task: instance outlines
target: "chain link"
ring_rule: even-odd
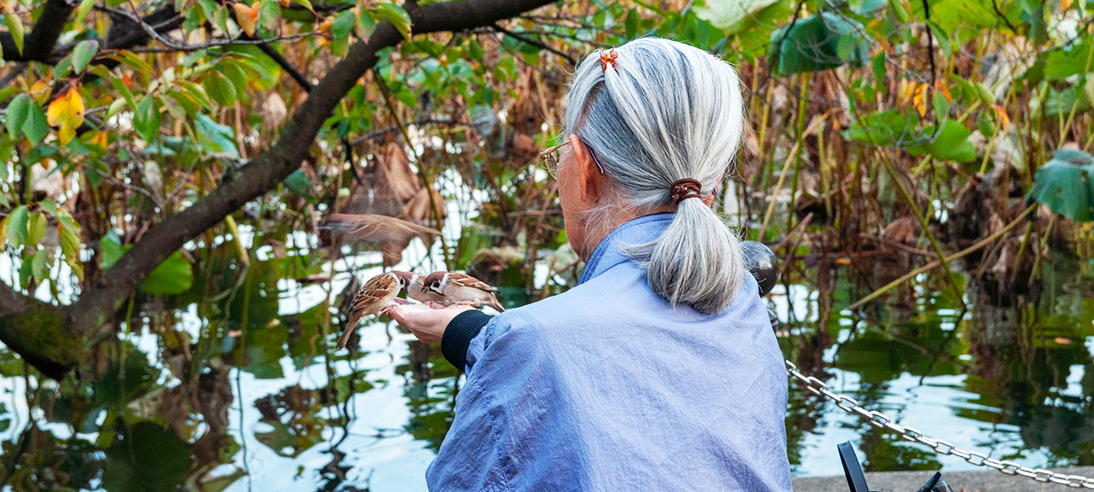
[[[1067,475],[1040,468],[1036,469],[1026,467],[1010,461],[999,461],[980,453],[963,450],[944,440],[936,440],[926,436],[917,429],[894,422],[892,418],[878,411],[868,410],[860,406],[857,400],[846,395],[835,393],[828,389],[827,384],[815,377],[804,375],[795,364],[786,360],[787,374],[797,380],[813,393],[831,400],[841,409],[850,414],[857,414],[876,427],[890,430],[900,434],[903,439],[924,444],[930,447],[937,453],[943,455],[952,455],[960,457],[972,465],[989,467],[1005,474],[1023,476],[1039,482],[1051,482],[1077,488],[1094,489],[1094,479],[1077,475]]]

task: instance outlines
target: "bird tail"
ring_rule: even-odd
[[[506,310],[496,298],[492,297],[489,302],[488,305],[499,312],[503,312]]]
[[[339,350],[345,347],[357,324],[360,320],[361,316],[352,313],[335,348]]]

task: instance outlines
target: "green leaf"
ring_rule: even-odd
[[[36,211],[29,214],[27,226],[27,233],[25,241],[26,245],[36,247],[44,236],[48,225],[48,218],[40,211]]]
[[[149,274],[140,287],[141,291],[154,295],[180,294],[189,290],[192,284],[193,278],[192,265],[183,257],[181,253],[176,251]]]
[[[707,0],[707,8],[699,7],[694,9],[696,16],[708,22],[728,34],[737,34],[750,25],[749,20],[754,14],[780,0]],[[630,26],[627,26],[628,37],[633,37]],[[628,14],[626,23],[630,23],[632,15]],[[632,13],[638,14],[632,9]]]
[[[976,119],[976,122],[978,130],[983,136],[990,139],[995,132],[994,111],[990,109],[978,112]]]
[[[81,243],[79,226],[73,221],[60,220],[60,240],[62,252],[66,262],[81,281],[83,280],[83,266],[80,260],[80,253]]]
[[[71,55],[63,58],[54,66],[52,70],[52,74],[55,79],[61,79],[66,77],[68,73],[72,68],[72,59]]]
[[[13,140],[17,139],[20,135],[22,128],[33,102],[30,95],[24,93],[15,97],[8,106],[5,118],[5,124],[9,135]]]
[[[1090,72],[1094,68],[1094,64],[1088,63],[1091,55],[1091,46],[1087,43],[1071,46],[1066,45],[1042,55],[1044,59],[1043,74],[1045,78],[1061,80],[1074,75]]]
[[[27,235],[29,214],[26,205],[20,205],[11,212],[5,221],[4,229],[4,233],[8,243],[17,248],[24,245]]]
[[[771,49],[768,56],[770,64],[777,74],[784,75],[819,71],[837,67],[849,63],[855,66],[863,66],[868,58],[868,44],[861,33],[864,29],[861,23],[829,12],[823,12],[775,30],[771,35]]]
[[[928,21],[928,26],[933,36],[933,39],[938,48],[942,50],[943,54],[948,57],[952,56],[952,48],[949,37],[949,34],[936,23],[932,21]]]
[[[34,255],[31,261],[31,269],[33,276],[38,284],[42,284],[49,280],[49,263],[50,265],[49,251],[45,250],[40,250]]]
[[[861,118],[861,122],[853,120],[847,134],[847,138],[859,142],[876,146],[891,146],[902,142],[910,137],[915,128],[917,121],[914,115],[900,112],[896,110],[889,110],[867,114]]]
[[[889,0],[889,9],[897,23],[904,24],[910,20],[909,13],[910,8],[908,0]]]
[[[98,50],[99,46],[98,41],[94,40],[87,40],[79,43],[74,49],[72,53],[72,68],[77,74],[82,73],[87,66],[94,57]]]
[[[287,188],[292,192],[297,195],[305,198],[309,198],[313,196],[313,191],[314,183],[308,178],[304,172],[298,169],[289,175],[284,182]]]
[[[1094,222],[1094,156],[1082,151],[1070,149],[1062,149],[1056,151],[1052,159],[1037,169],[1033,187],[1027,197],[1049,207],[1052,212],[1062,215],[1076,222]]]
[[[162,117],[156,104],[155,97],[150,95],[145,97],[138,104],[134,113],[134,126],[138,133],[145,142],[150,143],[154,141],[158,135],[160,126],[162,121]]]
[[[196,125],[199,138],[199,143],[203,151],[209,153],[213,153],[226,154],[233,158],[240,158],[234,137],[234,130],[230,126],[218,124],[205,114],[198,114],[196,118]]]
[[[935,91],[933,94],[933,106],[935,113],[935,118],[942,119],[948,116],[951,105],[950,101],[940,92]]]
[[[234,85],[228,77],[217,71],[209,71],[203,78],[202,84],[207,94],[214,100],[223,105],[232,105],[237,99],[237,93]]]
[[[1073,107],[1077,114],[1082,113],[1091,109],[1091,103],[1086,96],[1085,91],[1079,89],[1073,86],[1059,91],[1052,87],[1049,87],[1049,91],[1043,105],[1043,116],[1053,117],[1070,114]]]
[[[968,139],[972,132],[956,120],[948,119],[943,122],[941,129],[934,133],[933,140],[928,142],[908,146],[907,150],[913,155],[929,154],[936,159],[963,163],[975,160],[975,146]]]
[[[18,15],[10,13],[5,15],[5,22],[12,37],[18,51],[22,54],[24,43],[24,27],[22,22]]]
[[[408,42],[411,38],[411,21],[409,16],[403,8],[388,2],[378,3],[374,10],[379,13],[393,25],[403,36]]]
[[[94,5],[95,0],[82,0],[79,5],[77,9],[76,14],[73,19],[73,25],[84,25],[84,20]]]
[[[103,488],[116,492],[166,492],[174,490],[183,480],[193,461],[188,445],[172,431],[150,421],[139,421],[129,427],[124,439],[105,450],[107,464],[102,477]]]
[[[638,32],[640,18],[636,8],[629,9],[624,23],[626,36],[629,39],[633,39]],[[762,1],[769,1],[767,0],[759,0]]]
[[[36,102],[32,102],[29,106],[22,130],[32,145],[35,145],[43,139],[49,132],[49,127],[45,113],[40,106]]]
[[[181,252],[176,251],[156,267],[146,278],[139,288],[142,292],[157,295],[179,294],[188,291],[192,284],[193,278],[192,265],[182,256]],[[100,241],[101,253],[101,267],[105,272],[133,246],[131,245],[121,246],[115,234],[110,233]]]
[[[975,88],[976,88],[978,97],[982,104],[989,106],[995,104],[996,100],[994,95],[988,87],[981,83],[977,82],[973,82]]]
[[[371,12],[365,9],[361,9],[357,19],[358,34],[362,36],[366,39],[373,34],[378,24],[372,15]]]
[[[337,14],[331,25],[331,34],[333,39],[343,39],[347,37],[355,22],[353,10],[345,10]]]
[[[240,63],[233,60],[225,60],[217,65],[217,70],[229,78],[233,84],[237,95],[242,96],[246,92],[249,77],[246,70]]]
[[[121,94],[123,98],[134,110],[138,107],[132,93],[121,78],[111,76],[109,79],[113,87]]]
[[[931,3],[930,12],[930,20],[937,24],[944,32],[954,33],[960,28],[972,28],[976,30],[993,27],[996,21],[990,1],[974,0],[944,0]],[[922,2],[913,2],[913,11],[917,12],[919,16],[923,16]]]

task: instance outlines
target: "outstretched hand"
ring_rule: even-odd
[[[440,342],[446,328],[451,320],[461,313],[475,308],[465,305],[444,306],[431,302],[425,303],[433,309],[425,310],[404,309],[401,305],[390,308],[387,312],[401,325],[407,328],[421,341],[425,343],[433,343]]]

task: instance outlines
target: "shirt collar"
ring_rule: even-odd
[[[619,225],[606,236],[597,246],[587,262],[578,284],[585,283],[615,266],[631,260],[620,251],[621,246],[646,243],[657,239],[674,219],[674,213],[657,213],[636,218]]]

